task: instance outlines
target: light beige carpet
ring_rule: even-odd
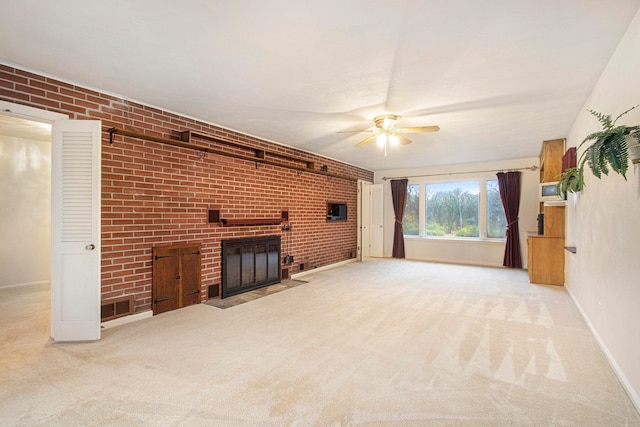
[[[394,260],[350,264],[303,277],[307,284],[224,310],[201,304],[104,331],[100,342],[79,344],[51,344],[47,338],[46,290],[26,298],[10,290],[0,291],[0,425],[273,426],[306,425],[425,426],[638,426],[640,418],[564,288],[529,285],[525,271],[435,264]],[[23,302],[12,318],[12,298]]]

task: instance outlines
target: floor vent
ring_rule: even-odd
[[[126,296],[112,299],[102,302],[101,307],[101,321],[106,321],[111,320],[128,315],[133,314],[134,304],[134,296],[132,295]]]

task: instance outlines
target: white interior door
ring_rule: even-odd
[[[383,218],[383,184],[375,184],[370,186],[370,236],[370,251],[369,256],[374,257],[383,257],[383,243],[384,239]]]
[[[361,204],[361,222],[360,226],[361,236],[361,260],[369,256],[370,252],[370,234],[371,196],[370,188],[372,183],[365,182],[361,182],[361,192],[360,196]]]
[[[96,340],[100,338],[100,263],[101,259],[100,240],[101,152],[101,122],[90,120],[77,121],[63,120],[54,122],[52,130],[52,179],[51,310],[51,337],[56,341],[75,341]]]
[[[357,206],[358,210],[357,223],[357,259],[362,261],[369,256],[369,244],[370,238],[369,234],[370,224],[370,189],[371,183],[359,180],[358,185]]]

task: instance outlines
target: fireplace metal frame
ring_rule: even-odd
[[[222,299],[281,282],[281,235],[264,236],[225,240],[222,241],[222,282],[221,297]],[[266,279],[262,280],[257,280],[256,259],[256,253],[263,253],[256,251],[256,247],[265,245],[267,246],[266,257]],[[232,284],[228,283],[232,273],[231,268],[228,262],[228,251],[240,249],[239,266],[234,269],[240,281],[239,285],[236,283]],[[249,268],[244,264],[247,260],[242,254],[252,252],[242,252],[249,248],[253,248],[251,261],[253,266],[253,281],[243,283],[243,274],[244,268]],[[275,271],[271,270],[269,264],[269,245],[276,245],[277,262],[275,264]]]

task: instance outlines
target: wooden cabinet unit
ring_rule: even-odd
[[[152,305],[154,315],[200,302],[201,278],[201,245],[177,245],[153,248],[153,272]]]
[[[560,237],[564,238],[565,232],[565,206],[543,206],[544,220],[544,236]]]
[[[527,240],[528,248],[528,268],[530,283],[556,285],[564,285],[564,262],[565,206],[559,206],[545,205],[540,202],[540,212],[544,214],[544,235],[530,235]],[[543,141],[540,157],[540,182],[553,182],[558,180],[562,171],[562,158],[564,154],[564,139]]]
[[[529,279],[531,283],[554,285],[564,285],[564,237],[533,236],[529,236],[527,240],[528,244],[528,267]]]
[[[540,182],[551,182],[558,181],[562,172],[562,160],[565,150],[565,140],[563,139],[547,140],[543,142],[540,155]]]

